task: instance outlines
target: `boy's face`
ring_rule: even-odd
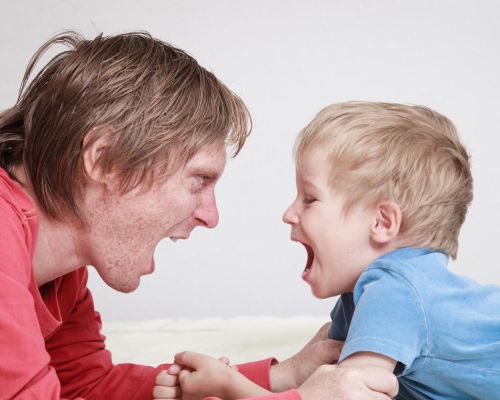
[[[370,241],[370,228],[372,224],[374,213],[369,207],[353,206],[347,215],[343,212],[344,203],[342,197],[332,191],[328,182],[328,162],[325,155],[318,151],[312,151],[302,156],[296,173],[297,197],[285,212],[283,218],[284,222],[291,225],[291,239],[303,244],[307,252],[307,261],[302,277],[311,287],[313,294],[320,299],[352,291],[356,282],[364,268],[376,257]]]

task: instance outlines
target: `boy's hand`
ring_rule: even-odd
[[[395,375],[383,368],[375,367],[356,368],[352,367],[345,367],[333,365],[325,365],[318,368],[304,384],[298,388],[302,400],[355,400],[359,399],[368,400],[389,400],[398,394],[398,382]]]
[[[177,374],[171,374],[163,369],[156,377],[155,381],[155,385],[153,389],[153,399],[179,399],[181,392],[180,388]]]
[[[328,338],[328,332],[331,323],[329,322],[324,324],[307,344],[295,355],[290,358],[272,366],[270,372],[271,387],[273,392],[285,391],[291,388],[296,388],[306,381],[319,366],[327,364],[332,364],[337,361],[340,355],[344,342],[333,340]]]
[[[175,356],[175,364],[170,367],[177,373],[180,365],[183,368],[178,373],[181,388],[182,400],[199,400],[210,396],[214,396],[228,400],[249,397],[265,396],[271,393],[262,388],[251,381],[238,372],[237,368],[233,366],[229,366],[229,361],[226,357],[222,357],[218,360],[202,354],[191,352],[183,352]]]
[[[234,375],[239,375],[236,369],[229,366],[229,360],[224,357],[218,360],[214,358],[201,354],[192,352],[183,352],[175,355],[175,363],[171,368],[173,372],[177,372],[177,368],[182,367],[178,374],[178,380],[181,386],[183,400],[195,400],[202,399],[209,396],[215,396],[223,398],[227,398],[231,396],[234,391],[232,386],[236,380]]]

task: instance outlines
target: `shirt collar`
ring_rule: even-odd
[[[422,248],[406,247],[402,247],[404,248],[399,248],[383,255],[378,260],[391,260],[410,259],[414,258],[435,252],[443,253],[439,251],[431,248]]]

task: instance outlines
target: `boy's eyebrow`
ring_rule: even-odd
[[[318,190],[317,184],[316,186],[312,181],[306,178],[299,178],[299,180],[303,186],[309,187],[315,190]]]

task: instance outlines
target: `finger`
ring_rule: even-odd
[[[178,386],[173,387],[159,386],[158,385],[153,388],[153,397],[156,399],[172,399],[179,398],[181,393],[180,387]]]
[[[179,382],[181,386],[181,387],[186,384],[186,379],[188,379],[192,372],[186,369],[182,369],[184,370],[181,370],[178,376]]]
[[[168,372],[164,370],[159,373],[156,377],[155,381],[156,385],[167,386],[177,386],[178,384],[178,379],[177,375],[172,375],[168,373]]]
[[[219,362],[220,361],[226,365],[230,365],[230,361],[228,357],[224,356],[223,356],[219,358]]]
[[[173,363],[168,369],[168,374],[175,375],[176,375],[181,371],[182,367],[180,365]]]
[[[198,365],[208,358],[208,356],[199,353],[188,351],[176,354],[174,358],[176,363],[176,364],[180,364],[196,370]]]
[[[399,386],[398,381],[395,375],[382,368],[370,367],[366,373],[361,374],[361,377],[367,387],[374,391],[383,393],[387,394],[391,398],[396,396],[399,390]]]

